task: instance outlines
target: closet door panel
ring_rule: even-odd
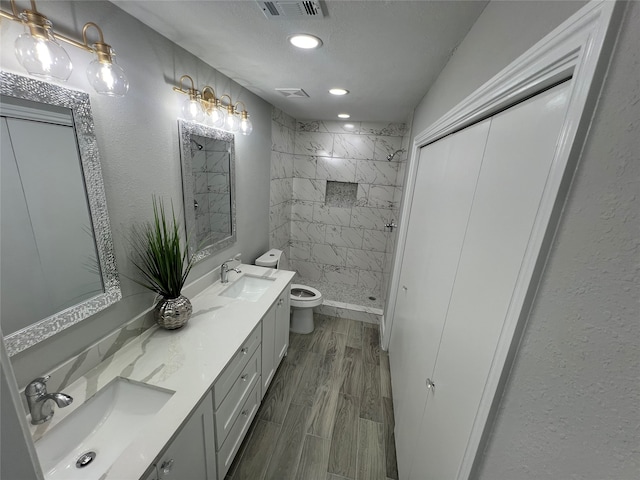
[[[396,405],[396,434],[398,461],[401,477],[406,478],[409,472],[419,428],[419,420],[422,416],[426,399],[425,378],[432,374],[467,224],[484,148],[489,130],[489,120],[421,149],[405,251],[405,260],[402,267],[392,342],[390,347],[394,401]]]
[[[554,155],[568,100],[568,86],[563,84],[540,94],[493,117],[450,304],[433,377],[435,388],[429,396],[417,444],[420,451],[416,456],[411,479],[456,479],[480,402],[500,334],[512,297]]]

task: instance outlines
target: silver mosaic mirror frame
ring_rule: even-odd
[[[184,205],[185,229],[189,237],[189,253],[195,257],[196,262],[200,261],[227,247],[233,245],[236,241],[236,211],[235,188],[235,147],[233,134],[197,123],[180,120],[178,122],[180,143]],[[202,246],[197,244],[196,235],[196,218],[194,209],[186,207],[194,204],[194,181],[191,157],[191,136],[199,136],[229,142],[230,146],[230,161],[229,172],[230,176],[231,226],[231,234],[227,237],[212,244]]]
[[[4,337],[8,353],[12,356],[70,327],[110,306],[122,298],[113,245],[99,155],[89,97],[87,93],[68,89],[60,86],[6,72],[0,70],[0,91],[2,95],[68,108],[72,113],[87,196],[104,292]]]

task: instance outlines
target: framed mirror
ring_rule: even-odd
[[[1,280],[0,316],[8,354],[14,355],[102,310],[121,299],[120,283],[116,267],[99,157],[88,94],[6,72],[0,72],[1,149],[0,228]]]
[[[185,227],[188,233],[190,253],[199,261],[236,242],[235,194],[235,151],[233,134],[199,124],[180,120],[179,127],[183,187]]]

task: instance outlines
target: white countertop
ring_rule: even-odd
[[[223,285],[218,281],[190,300],[193,306],[193,315],[184,327],[173,331],[152,327],[64,390],[75,399],[73,404],[63,409],[57,409],[53,419],[44,426],[32,427],[34,438],[46,433],[117,376],[176,391],[156,416],[157,421],[140,431],[101,480],[139,479],[189,416],[191,412],[210,389],[229,361],[294,276],[294,272],[271,269],[249,265],[241,265],[242,274],[229,272],[230,283]],[[218,294],[243,274],[275,278],[274,282],[258,301],[252,302],[223,297]]]

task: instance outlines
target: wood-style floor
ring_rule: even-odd
[[[279,368],[242,446],[225,480],[385,480],[398,478],[393,427],[394,423],[388,355],[379,348],[379,326],[345,319],[316,315],[314,333],[307,335],[291,334],[288,353]]]

